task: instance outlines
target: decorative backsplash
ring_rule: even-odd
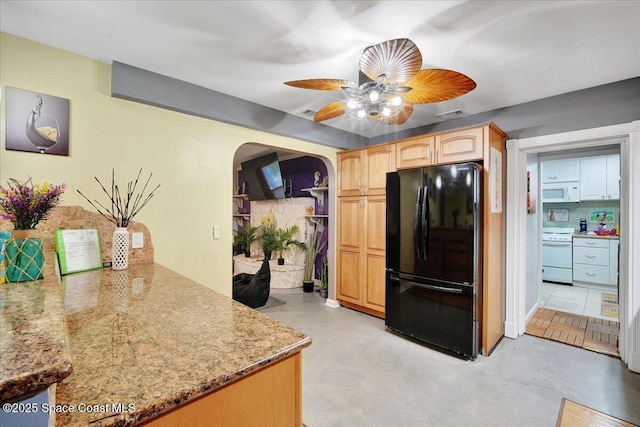
[[[609,229],[613,228],[619,223],[620,205],[619,200],[604,200],[600,201],[583,201],[579,203],[543,203],[543,227],[572,227],[577,230],[579,230],[580,219],[585,218],[587,221],[587,231],[593,231],[599,224],[598,217],[595,212],[607,212],[606,223]],[[556,220],[551,221],[549,216]]]
[[[111,260],[111,254],[112,236],[116,226],[96,212],[88,211],[79,206],[57,206],[51,213],[48,219],[39,223],[37,229],[39,236],[42,240],[46,251],[55,251],[55,231],[59,229],[80,229],[97,228],[99,232],[103,262]],[[136,222],[131,222],[128,227],[129,232],[143,232],[144,248],[134,249],[130,247],[129,264],[145,263],[154,261],[154,250],[149,230],[143,224]],[[0,231],[10,231],[14,228],[11,222],[0,219]]]

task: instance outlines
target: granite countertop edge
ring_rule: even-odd
[[[74,372],[74,364],[71,337],[60,278],[56,274],[45,275],[45,279],[31,282],[0,284],[0,290],[6,293],[2,297],[13,297],[19,309],[24,310],[24,306],[31,306],[32,300],[21,293],[17,286],[31,286],[31,292],[36,290],[42,294],[47,302],[44,306],[44,316],[40,310],[37,316],[15,324],[8,319],[3,325],[3,338],[11,338],[11,343],[2,349],[3,363],[0,372],[0,402],[17,402],[44,390],[52,384],[60,383]],[[203,379],[198,383],[181,388],[177,388],[151,404],[138,407],[131,413],[116,413],[91,421],[93,426],[127,426],[147,422],[161,415],[222,388],[296,354],[312,344],[312,339],[303,333],[297,338],[272,352],[263,354],[234,369]],[[42,357],[28,358],[25,364],[19,363],[23,355],[41,354]],[[7,315],[6,311],[8,299],[6,298],[2,314]],[[154,271],[162,265],[156,263],[152,263]],[[17,315],[22,315],[23,311],[18,311]],[[68,425],[77,425],[74,421]]]
[[[113,419],[114,423],[97,424],[101,427],[108,427],[131,426],[146,422],[198,399],[226,386],[230,385],[246,377],[263,369],[298,353],[312,344],[312,339],[307,336],[306,338],[277,352],[270,356],[257,361],[245,367],[238,370],[233,374],[220,377],[214,378],[209,382],[200,386],[196,389],[179,391],[173,395],[166,398],[158,405],[138,410],[131,414],[119,414],[121,419]]]
[[[53,328],[44,333],[56,343],[55,348],[46,347],[41,344],[43,332],[40,327],[30,329],[27,333],[33,335],[35,343],[29,343],[20,348],[16,349],[21,355],[28,355],[32,361],[43,364],[38,368],[29,370],[11,371],[11,368],[6,366],[6,358],[13,355],[3,349],[2,354],[4,361],[0,373],[0,402],[21,400],[44,390],[50,386],[67,378],[73,371],[73,363],[63,299],[59,278],[55,277],[42,280],[43,293],[54,298],[54,306],[50,312],[50,321],[48,325]],[[33,282],[5,283],[0,286],[23,286],[27,283],[37,283]],[[36,358],[33,354],[39,354],[43,358]],[[42,363],[48,357],[52,359],[46,363]],[[29,342],[27,338],[21,342]]]

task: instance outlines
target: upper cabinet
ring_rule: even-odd
[[[467,129],[435,135],[436,163],[448,163],[470,161],[483,159],[484,151],[484,143],[483,145],[485,127],[479,127],[475,128]]]
[[[435,136],[421,136],[419,137],[402,140],[396,143],[396,165],[397,169],[413,168],[431,165],[435,163]]]
[[[396,152],[396,169],[404,169],[434,165],[472,161],[480,161],[485,158],[489,140],[495,135],[502,134],[493,124],[432,135],[426,135],[402,140],[395,142]]]
[[[579,159],[571,159],[567,160],[551,160],[542,162],[542,183],[553,183],[562,182],[579,181],[581,176],[581,163]]]
[[[341,153],[338,154],[338,167],[337,171],[338,185],[338,196],[357,196],[361,194],[362,186],[363,163],[361,150],[354,150]]]
[[[618,153],[612,155],[583,158],[579,160],[581,166],[580,195],[580,200],[590,200],[619,199],[619,192],[620,158]]]
[[[338,154],[338,196],[384,195],[386,190],[386,173],[395,170],[395,147],[391,144],[384,144],[382,145],[342,152]]]
[[[620,155],[618,154],[606,156],[607,160],[607,187],[606,187],[608,199],[620,199]]]
[[[363,182],[364,187],[363,194],[370,195],[385,195],[386,191],[386,173],[391,172],[396,170],[395,152],[395,148],[391,143],[378,146],[373,146],[363,151],[365,180]]]

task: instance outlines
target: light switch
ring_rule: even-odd
[[[214,240],[220,239],[220,226],[217,226],[217,225],[213,227],[213,236]]]
[[[135,232],[133,233],[132,234],[132,248],[135,249],[139,248],[143,248],[144,244],[143,233],[141,232]]]

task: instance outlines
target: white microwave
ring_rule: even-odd
[[[561,183],[543,184],[542,189],[542,203],[557,203],[576,202],[580,202],[580,184],[577,182],[567,182]]]

